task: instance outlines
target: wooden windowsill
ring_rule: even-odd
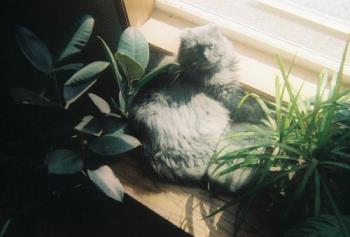
[[[226,203],[222,200],[229,197],[222,197],[218,198],[203,189],[172,184],[162,181],[158,178],[152,178],[143,172],[136,157],[126,157],[119,160],[112,166],[113,170],[124,186],[125,193],[146,207],[153,211],[179,228],[192,235],[200,237],[206,236],[215,237],[231,237],[233,234],[233,225],[235,217],[235,206],[228,209],[210,218],[205,217],[209,214]],[[253,211],[252,215],[248,219],[238,236],[243,237],[257,237],[270,236],[257,220],[258,214]]]

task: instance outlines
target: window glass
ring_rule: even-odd
[[[259,34],[276,39],[297,50],[293,53],[298,54],[298,50],[308,51],[308,52],[336,62],[340,61],[347,35],[344,31],[348,25],[350,27],[350,0],[214,0],[181,0],[187,4],[225,19],[233,23],[242,25]],[[343,32],[335,28],[331,28],[332,22],[336,26],[342,26]],[[293,11],[298,8],[303,10],[296,14]],[[315,16],[317,20],[312,21],[309,16]],[[304,12],[307,17],[302,17]],[[274,7],[275,3],[279,7]]]

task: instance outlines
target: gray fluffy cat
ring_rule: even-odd
[[[235,50],[229,41],[221,34],[215,25],[207,25],[191,29],[184,30],[181,34],[181,44],[177,58],[162,60],[168,62],[172,60],[179,63],[179,71],[170,73],[157,81],[162,81],[161,86],[156,86],[142,94],[135,102],[131,109],[130,114],[134,128],[138,131],[147,160],[156,173],[169,180],[176,181],[195,181],[199,182],[210,181],[220,185],[231,191],[238,191],[248,180],[252,170],[239,170],[220,177],[210,176],[211,172],[215,169],[214,165],[209,165],[211,158],[218,147],[219,140],[226,134],[235,130],[240,130],[246,122],[257,122],[261,116],[258,107],[254,102],[250,101],[237,111],[237,105],[244,94],[240,88],[236,70]]]

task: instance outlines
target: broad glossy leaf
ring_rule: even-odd
[[[102,134],[103,130],[103,124],[101,120],[101,119],[93,117],[92,115],[86,115],[78,125],[76,125],[74,129],[80,132],[98,137],[99,136]]]
[[[71,150],[65,149],[57,149],[47,154],[46,160],[45,162],[48,167],[48,173],[53,174],[72,174],[80,172],[80,171],[83,167],[83,162],[80,157],[80,155],[76,152]]]
[[[76,86],[64,86],[63,91],[64,98],[66,102],[66,108],[68,108],[70,104],[71,104],[74,102],[82,95],[92,86],[96,83],[97,79],[97,77],[95,78],[93,78],[86,82]]]
[[[116,133],[118,134],[113,134],[104,136],[96,139],[90,144],[89,149],[96,153],[97,154],[104,156],[109,156],[118,155],[126,152],[136,148],[137,147],[141,145],[140,141],[134,137],[130,136],[131,135]]]
[[[22,88],[15,88],[11,90],[11,95],[15,102],[16,103],[20,104],[24,104],[40,106],[46,107],[49,106],[49,107],[54,106],[60,106],[54,102],[51,101],[45,97],[38,94],[30,90]]]
[[[15,32],[16,40],[22,52],[31,64],[38,70],[47,74],[51,71],[53,63],[52,57],[50,52],[45,43],[40,40],[35,34],[28,29],[21,26],[17,26]]]
[[[89,93],[88,95],[93,102],[100,111],[101,113],[105,113],[106,114],[111,112],[111,109],[108,103],[102,98],[92,93]]]
[[[106,69],[109,65],[109,63],[108,62],[100,61],[95,61],[97,62],[93,62],[87,65],[80,70],[73,74],[65,83],[66,86],[76,86],[81,84],[95,77],[100,73]]]
[[[118,63],[120,64],[123,71],[127,78],[131,80],[136,80],[140,78],[144,73],[145,72],[141,65],[128,56],[120,53],[117,53],[116,56]]]
[[[106,135],[110,135],[120,133],[124,133],[126,129],[127,125],[124,120],[114,117],[106,117],[104,121],[104,126],[103,133]]]
[[[80,69],[84,66],[83,65],[82,63],[72,63],[70,64],[69,64],[62,66],[58,68],[53,69],[53,72],[58,73],[56,72],[71,71],[69,70],[75,71]]]
[[[336,216],[326,215],[320,215],[322,216],[317,216],[309,218],[302,223],[292,228],[285,233],[284,237],[340,237],[344,237],[342,233],[338,222]],[[345,219],[348,227],[350,226],[350,218],[348,215]]]
[[[84,48],[90,37],[93,30],[94,24],[94,20],[91,16],[87,15],[83,15],[75,22],[70,30],[65,34],[66,41],[65,41],[61,52],[57,59],[59,61],[61,61],[66,58],[78,53]]]
[[[144,36],[140,31],[133,27],[128,27],[122,34],[119,43],[117,52],[121,54],[126,55],[135,61],[144,69],[147,67],[149,59],[149,48],[148,43]]]
[[[91,180],[108,196],[115,200],[121,202],[123,201],[124,193],[124,189],[118,178],[117,178],[112,170],[109,166],[104,165],[99,168],[95,170],[87,170],[88,175]]]

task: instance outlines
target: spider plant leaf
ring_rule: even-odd
[[[287,207],[284,212],[283,215],[283,219],[287,218],[290,211],[294,206],[297,201],[301,199],[304,193],[306,186],[309,182],[317,166],[318,162],[316,159],[312,159],[306,170],[302,177],[301,182],[300,180],[293,194],[290,196]]]
[[[325,166],[332,166],[345,169],[348,170],[350,170],[350,165],[348,164],[336,161],[320,161],[319,164]]]
[[[59,62],[80,52],[85,46],[90,38],[91,35],[94,27],[94,18],[89,15],[83,15],[75,22],[69,30],[64,36],[65,40],[62,47],[60,52],[57,58],[58,63]]]
[[[319,216],[321,212],[321,196],[320,181],[320,177],[318,169],[316,169],[314,173],[314,207],[314,214],[315,216]]]
[[[15,31],[15,35],[17,43],[20,49],[29,62],[37,69],[42,72],[46,74],[50,73],[53,66],[53,60],[50,52],[45,43],[40,40],[33,32],[26,28],[21,26],[17,26]]]
[[[80,85],[87,81],[92,80],[90,79],[94,78],[103,71],[109,66],[108,62],[101,61],[97,61],[89,64],[84,67],[72,75],[65,83],[66,86],[75,86]]]
[[[303,222],[293,227],[286,232],[282,237],[306,237],[304,236],[313,237],[344,237],[343,233],[342,233],[336,217],[331,215],[323,215],[319,216],[310,217]],[[344,218],[346,226],[350,226],[350,217],[346,216]]]
[[[142,33],[137,28],[133,27],[128,27],[122,34],[119,43],[117,52],[120,54],[124,55],[136,62],[139,66],[140,65],[143,70],[144,71],[148,64],[149,58],[149,48],[148,43],[146,39]]]
[[[341,232],[343,236],[344,237],[350,237],[349,231],[350,231],[345,223],[346,223],[346,221],[344,217],[341,213],[334,198],[331,193],[327,184],[324,179],[322,175],[320,175],[321,187],[322,185],[324,192],[325,190],[325,195],[329,202],[332,209],[336,216],[336,218],[340,227]]]

